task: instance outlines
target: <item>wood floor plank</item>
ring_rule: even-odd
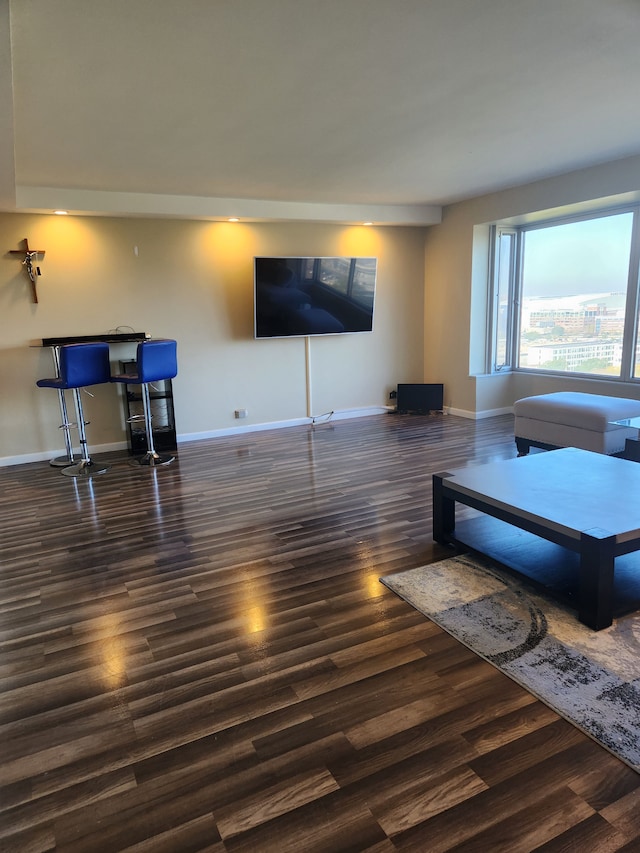
[[[541,797],[535,804],[535,808],[527,808],[515,813],[508,818],[489,827],[466,842],[452,849],[460,853],[471,853],[482,849],[494,851],[498,853],[526,853],[550,839],[555,838],[569,828],[581,823],[594,815],[593,810],[580,798],[564,786],[545,797]]]
[[[384,830],[391,837],[411,827],[424,822],[434,815],[447,810],[486,789],[487,785],[466,765],[461,765],[429,781],[428,785],[423,786],[415,785],[407,787],[401,794],[379,807],[374,804],[373,813]]]
[[[339,786],[328,771],[319,769],[314,772],[298,775],[263,789],[241,801],[237,801],[215,812],[216,821],[223,839],[240,834],[269,821],[280,815],[294,810],[338,790]]]
[[[535,848],[537,853],[574,853],[574,851],[597,851],[597,853],[616,853],[624,848],[624,838],[600,814],[595,814],[574,825]]]

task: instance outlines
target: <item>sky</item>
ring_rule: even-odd
[[[572,295],[587,293],[626,291],[628,279],[633,213],[624,213],[526,231],[523,272],[523,297]]]

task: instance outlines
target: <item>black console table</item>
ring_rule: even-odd
[[[149,333],[143,332],[129,332],[125,333],[101,334],[90,335],[42,338],[42,347],[56,347],[69,344],[81,343],[104,342],[108,343],[135,342],[143,341],[151,337]]]

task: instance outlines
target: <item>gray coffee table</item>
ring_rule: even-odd
[[[433,537],[437,542],[461,545],[486,554],[554,591],[554,578],[560,578],[559,595],[570,601],[574,598],[579,620],[596,631],[609,626],[614,616],[640,607],[640,558],[634,553],[640,549],[640,464],[570,447],[433,475]],[[460,523],[456,526],[456,503],[477,509],[484,515]],[[620,590],[614,590],[619,557],[625,559]]]
[[[627,438],[625,441],[625,449],[623,453],[623,457],[636,462],[640,462],[640,439]],[[640,436],[640,417],[630,417],[608,422],[613,425],[631,428],[635,428]]]

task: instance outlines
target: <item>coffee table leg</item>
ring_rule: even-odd
[[[432,475],[433,523],[433,537],[435,541],[441,544],[448,544],[451,540],[451,535],[455,528],[455,501],[445,496],[443,492],[443,479],[451,475],[447,473],[441,473]]]
[[[581,533],[580,568],[580,588],[579,621],[596,631],[611,626],[613,619],[613,588],[615,555],[615,536],[610,536],[607,531],[596,529]]]

